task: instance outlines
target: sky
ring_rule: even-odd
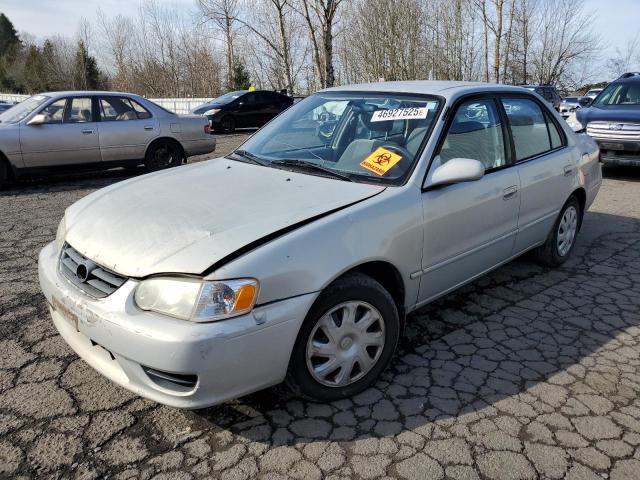
[[[109,18],[118,14],[128,15],[139,3],[135,0],[0,0],[0,12],[5,13],[14,24],[19,32],[28,32],[38,38],[59,34],[66,36],[72,36],[77,32],[79,20],[83,17],[93,22],[99,7]],[[586,10],[595,12],[594,31],[600,35],[602,41],[601,64],[615,54],[616,48],[624,49],[627,42],[639,33],[638,20],[640,16],[640,0],[584,0]],[[195,0],[155,0],[160,4],[177,7],[191,12],[195,7]]]

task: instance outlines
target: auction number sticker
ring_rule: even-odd
[[[403,108],[380,110],[375,111],[372,115],[371,122],[375,122],[397,120],[420,119],[426,119],[429,109],[426,107],[411,107],[407,108]]]
[[[379,147],[361,162],[360,166],[380,176],[384,176],[390,169],[402,159],[402,156],[395,153],[382,147]]]

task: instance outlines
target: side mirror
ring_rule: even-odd
[[[578,101],[579,105],[582,107],[588,107],[592,104],[593,100],[592,98],[588,97],[581,97]]]
[[[44,114],[37,114],[31,118],[27,123],[27,125],[33,126],[41,125],[47,122],[47,116]]]
[[[454,158],[439,166],[427,178],[423,187],[427,188],[477,180],[483,177],[485,170],[484,166],[479,160],[464,158]]]

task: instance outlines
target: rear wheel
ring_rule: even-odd
[[[229,115],[225,115],[220,121],[220,128],[222,132],[228,133],[232,133],[235,131],[236,125],[235,119],[231,116]]]
[[[397,308],[391,296],[378,282],[363,274],[353,273],[340,278],[325,290],[317,300],[304,321],[294,347],[287,376],[287,382],[291,389],[298,394],[319,401],[331,401],[354,395],[373,384],[391,360],[399,338],[400,322]]]
[[[9,175],[8,166],[6,162],[0,157],[0,189],[7,185]]]
[[[574,248],[582,216],[580,204],[575,196],[572,195],[564,205],[557,220],[544,245],[537,248],[535,252],[538,262],[545,266],[555,267],[560,265],[566,261],[569,257]]]
[[[148,150],[145,159],[145,166],[148,171],[155,171],[180,165],[182,158],[182,153],[180,147],[173,142],[166,140],[162,140],[153,144]]]

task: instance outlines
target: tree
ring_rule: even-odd
[[[234,74],[235,70],[234,59],[234,48],[235,28],[236,18],[239,12],[238,4],[238,0],[197,0],[198,5],[205,18],[214,22],[216,26],[222,30],[224,37],[226,50],[227,72],[227,87],[230,88],[234,85]]]
[[[244,90],[248,89],[251,85],[251,81],[249,73],[241,59],[236,58],[233,62],[233,84],[229,87],[234,90]]]
[[[94,90],[100,88],[101,80],[101,73],[98,68],[95,58],[88,53],[84,41],[80,40],[78,43],[74,59],[73,74],[73,80],[74,88],[84,90]]]
[[[640,32],[636,36],[627,42],[624,49],[616,48],[616,52],[615,56],[609,59],[606,64],[607,70],[613,78],[617,78],[622,74],[630,71],[634,69],[634,66],[640,66]]]
[[[302,5],[301,12],[308,28],[309,37],[312,45],[312,54],[320,85],[321,88],[332,87],[335,83],[335,72],[333,58],[334,26],[337,10],[343,0],[301,0]],[[318,28],[320,31],[318,35]]]
[[[19,38],[14,27],[12,23],[9,19],[4,13],[0,13],[0,56],[18,46],[20,42]]]

